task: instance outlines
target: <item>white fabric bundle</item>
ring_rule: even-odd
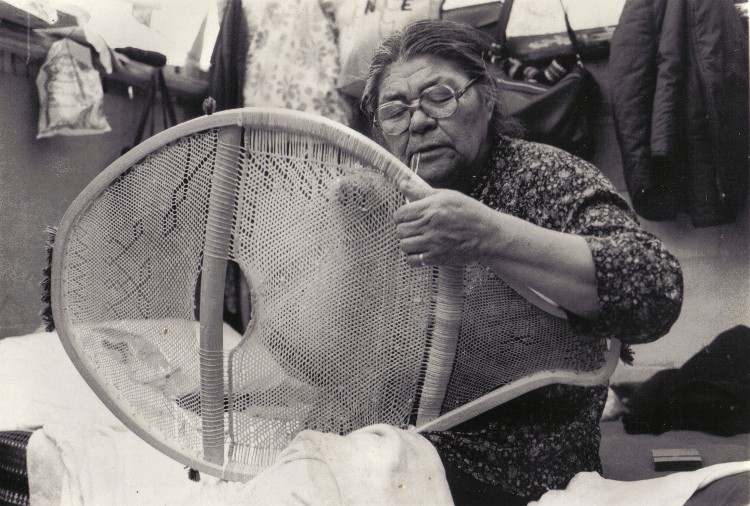
[[[614,506],[683,506],[696,491],[721,478],[744,472],[750,472],[750,461],[718,464],[688,472],[680,472],[657,478],[627,482],[606,479],[593,472],[578,473],[564,490],[546,492],[538,502],[529,503],[529,506],[597,506],[601,505]]]
[[[64,505],[237,504],[451,504],[451,498],[440,459],[429,442],[416,433],[384,425],[369,426],[344,436],[308,431],[301,432],[266,471],[246,484],[223,481],[202,473],[200,482],[188,481],[185,467],[156,450],[127,429],[112,415],[87,386],[67,357],[56,334],[39,333],[0,341],[0,427],[4,430],[44,426],[32,435],[27,450],[31,505]],[[750,462],[733,462],[648,480],[625,482],[604,479],[595,473],[579,473],[565,491],[549,491],[534,506],[600,505],[681,506],[698,490],[723,477],[750,470]]]
[[[37,429],[28,442],[27,457],[31,504],[36,506],[57,505],[133,505],[332,504],[452,504],[440,459],[431,444],[417,433],[383,425],[370,426],[343,436],[303,430],[268,470],[247,483],[227,482],[203,473],[199,482],[189,481],[186,467],[155,449],[126,428],[106,407],[86,384],[67,356],[56,333],[39,333],[0,340],[0,430]],[[227,326],[223,331],[232,340],[238,336]]]
[[[199,482],[189,481],[185,468],[148,445],[124,427],[115,428],[89,421],[82,416],[51,422],[33,434],[27,449],[31,505],[39,506],[132,505],[266,505],[316,504],[337,505],[375,504],[406,505],[451,505],[452,501],[440,459],[431,444],[419,434],[385,425],[370,426],[344,436],[308,431],[298,434],[274,465],[247,483],[227,482],[203,474]]]

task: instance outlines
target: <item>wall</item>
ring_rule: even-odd
[[[0,228],[3,238],[0,244],[0,338],[34,331],[41,324],[38,317],[41,271],[45,264],[44,227],[58,223],[68,205],[90,180],[118,156],[121,148],[129,144],[136,128],[141,103],[113,94],[106,95],[105,112],[113,129],[109,134],[35,140],[38,107],[33,77],[2,73],[0,79],[0,205],[4,212],[0,216]],[[666,241],[683,266],[685,278],[685,300],[681,316],[668,335],[656,342],[635,347],[636,365],[632,368],[620,364],[614,379],[619,381],[644,379],[660,368],[679,366],[719,333],[738,323],[750,324],[748,310],[750,306],[748,260],[748,216],[746,212],[736,224],[702,229],[694,229],[684,215],[675,223],[656,223],[643,221],[644,226]],[[604,103],[600,108],[596,127],[598,148],[594,161],[626,196],[621,162],[608,105]],[[606,64],[589,64],[603,89],[606,98]]]
[[[145,98],[143,91],[136,88],[134,100],[128,98],[122,85],[112,83],[104,101],[104,112],[112,129],[109,133],[88,136],[36,139],[39,104],[35,81],[38,68],[26,66],[22,58],[0,50],[0,196],[0,229],[2,237],[0,244],[0,338],[32,332],[42,324],[39,317],[42,271],[46,264],[45,228],[59,223],[68,206],[90,181],[119,156],[122,149],[132,144]],[[184,111],[178,110],[178,121],[185,119]]]

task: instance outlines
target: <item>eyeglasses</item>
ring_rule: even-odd
[[[459,90],[455,92],[450,86],[443,84],[438,84],[425,89],[418,98],[408,104],[398,100],[388,102],[379,106],[376,112],[376,123],[385,134],[392,135],[399,135],[408,129],[410,124],[412,111],[421,107],[424,113],[435,119],[448,118],[456,112],[458,105],[458,100],[479,77],[475,77]]]

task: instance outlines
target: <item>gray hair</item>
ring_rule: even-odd
[[[487,67],[485,60],[489,53],[492,41],[487,35],[467,25],[441,20],[422,20],[411,24],[385,39],[373,55],[360,105],[372,122],[378,106],[378,96],[383,77],[388,68],[395,63],[421,56],[433,56],[444,59],[466,74],[469,79],[477,78],[477,84],[484,97],[493,101],[493,113],[490,122],[490,133],[519,136],[523,133],[519,122],[513,118],[506,117],[495,81]]]

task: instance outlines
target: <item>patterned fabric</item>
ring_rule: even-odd
[[[244,106],[278,107],[316,113],[348,125],[352,124],[353,112],[348,103],[340,97],[336,89],[336,81],[339,71],[339,59],[333,26],[327,18],[317,0],[243,0],[243,7],[248,24],[250,41],[246,64],[244,92]]]
[[[484,171],[468,182],[469,194],[494,209],[516,216],[543,227],[584,236],[591,249],[596,269],[600,315],[594,322],[571,315],[569,322],[575,331],[604,338],[615,337],[632,344],[651,341],[666,333],[679,314],[682,301],[682,276],[679,264],[658,239],[641,229],[634,214],[607,179],[593,166],[561,150],[525,141],[500,138]],[[600,440],[599,422],[607,394],[607,386],[587,387],[552,385],[529,393],[448,431],[425,434],[435,445],[442,458],[479,481],[501,487],[508,492],[530,499],[538,499],[546,490],[564,488],[575,474],[582,471],[602,471],[598,453]]]

